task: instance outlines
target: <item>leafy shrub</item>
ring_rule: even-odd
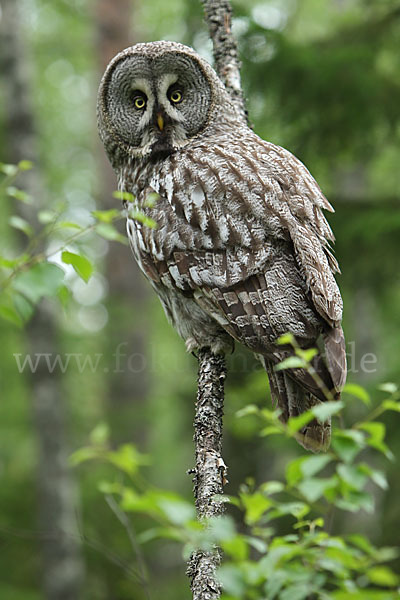
[[[93,432],[91,445],[76,452],[71,459],[75,465],[94,458],[105,461],[117,468],[119,473],[114,481],[100,482],[99,487],[122,513],[139,513],[151,518],[154,524],[138,536],[138,543],[146,543],[156,538],[167,538],[175,540],[182,545],[184,559],[196,548],[211,549],[218,545],[223,551],[224,558],[219,574],[224,589],[223,600],[300,600],[308,598],[335,599],[373,599],[386,600],[398,598],[400,577],[387,565],[399,555],[396,548],[376,548],[363,534],[333,535],[328,532],[332,513],[365,511],[373,516],[374,499],[370,489],[372,484],[384,490],[388,487],[384,472],[374,468],[364,459],[368,450],[393,461],[393,455],[385,443],[385,425],[377,419],[384,411],[400,412],[400,394],[394,384],[385,384],[380,387],[387,397],[349,428],[334,428],[331,450],[321,455],[305,455],[288,462],[283,481],[268,481],[256,486],[250,480],[241,486],[236,496],[223,496],[224,501],[240,511],[240,519],[226,515],[201,524],[196,521],[193,506],[175,493],[154,488],[143,479],[141,469],[149,460],[131,445],[125,445],[116,450],[108,449],[106,426],[100,426]],[[238,419],[255,414],[259,420],[261,434],[294,436],[305,420],[323,416],[319,406],[300,418],[292,418],[286,426],[280,422],[276,412],[250,405],[238,412]],[[370,409],[371,402],[368,393],[361,387],[351,383],[345,391],[360,400]],[[341,402],[328,402],[323,405],[325,418],[342,410]],[[282,535],[276,535],[276,529],[283,518],[287,531]]]

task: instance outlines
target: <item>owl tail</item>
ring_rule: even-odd
[[[325,358],[329,373],[333,382],[334,388],[337,392],[341,392],[346,380],[347,372],[346,349],[344,336],[342,328],[340,326],[336,326],[329,329],[323,336],[325,353]]]
[[[290,417],[297,416],[305,412],[314,406],[320,404],[321,400],[305,389],[297,383],[284,371],[274,371],[273,364],[263,358],[262,361],[268,375],[272,399],[275,406],[281,411],[279,416],[282,422],[286,423]],[[322,422],[315,418],[300,430],[295,435],[297,441],[306,449],[315,452],[326,451],[330,445],[331,431],[331,424],[330,420]]]

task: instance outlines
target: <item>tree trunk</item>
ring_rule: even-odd
[[[68,449],[66,441],[65,404],[58,373],[49,373],[47,368],[39,368],[32,376],[31,382],[33,419],[38,443],[38,495],[39,527],[43,534],[41,538],[43,593],[46,600],[78,600],[81,596],[84,568],[78,541],[79,534],[76,522],[76,493],[71,471],[68,465]],[[7,160],[14,163],[24,159],[32,160],[37,165],[36,137],[32,105],[29,67],[19,13],[22,8],[18,0],[1,0],[2,11],[0,46],[1,71],[5,93],[5,125],[7,141]],[[54,316],[43,301],[38,307],[35,315],[27,331],[30,352],[57,353],[57,329]],[[38,166],[24,174],[24,186],[36,200],[45,197]],[[35,227],[31,213],[25,210],[23,216]]]

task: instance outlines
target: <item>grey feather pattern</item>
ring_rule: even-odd
[[[287,150],[261,139],[242,122],[214,70],[190,49],[170,42],[134,46],[114,59],[104,77],[99,92],[99,128],[110,159],[118,174],[121,188],[134,194],[137,206],[158,224],[155,229],[148,228],[128,216],[127,231],[136,259],[158,294],[168,317],[191,350],[207,346],[216,351],[225,351],[235,339],[260,356],[269,377],[272,396],[280,409],[282,420],[302,412],[325,398],[308,373],[299,368],[283,373],[274,371],[273,367],[291,352],[275,342],[279,336],[290,331],[303,349],[321,344],[326,356],[315,358],[315,368],[326,386],[337,398],[345,381],[346,365],[344,338],[341,327],[342,301],[334,276],[339,267],[329,245],[335,240],[322,210],[333,210],[305,166]],[[113,70],[129,56],[129,69],[135,69],[135,58],[161,60],[165,52],[168,68],[173,70],[172,52],[179,56],[176,72],[178,81],[183,63],[186,71],[200,69],[208,84],[196,92],[209,106],[206,118],[201,112],[198,125],[194,123],[195,103],[190,114],[190,132],[198,128],[198,132],[184,139],[185,120],[169,108],[164,106],[169,130],[160,134],[150,123],[144,131],[144,140],[153,139],[153,150],[161,141],[171,149],[164,155],[149,154],[151,144],[133,146],[117,139],[115,131],[121,131],[118,113],[109,115],[115,99],[109,99]],[[325,449],[329,442],[329,426],[315,421],[299,434],[299,442],[311,450]],[[159,196],[155,206],[148,206],[147,200],[154,192]],[[157,74],[148,85],[157,90]],[[117,125],[108,125],[115,118]]]

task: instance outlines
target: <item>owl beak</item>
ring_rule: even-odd
[[[160,131],[163,131],[164,127],[164,120],[162,115],[160,114],[162,113],[158,113],[157,116],[157,124]]]

